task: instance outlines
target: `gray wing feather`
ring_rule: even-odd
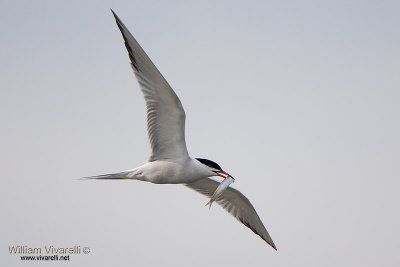
[[[149,161],[161,159],[188,157],[184,134],[185,128],[185,112],[179,99],[173,90],[132,35],[115,13],[111,10],[115,18],[124,40],[126,48],[128,52],[131,64],[144,96],[146,104],[148,134],[152,150]]]
[[[276,250],[276,247],[269,234],[263,224],[261,220],[249,200],[241,193],[237,190],[229,186],[215,201],[220,205],[234,217],[253,231],[253,232],[259,236]],[[219,183],[209,178],[206,178],[192,183],[186,184],[186,186],[208,197],[212,196],[219,184]]]

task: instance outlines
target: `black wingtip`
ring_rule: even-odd
[[[132,49],[127,38],[126,34],[130,34],[131,35],[122,22],[112,9],[110,9],[113,14],[116,21],[116,23],[121,33],[125,43],[126,48],[128,52],[129,57],[131,61],[131,63],[135,71],[139,71],[139,68]],[[131,37],[134,39],[132,35]]]
[[[269,241],[265,238],[258,232],[257,231],[256,229],[251,226],[251,225],[241,218],[238,219],[238,220],[247,227],[251,230],[262,239],[269,245],[274,249],[277,251],[277,248],[272,240],[272,239]]]
[[[269,242],[260,236],[265,242],[269,245],[276,251],[277,251],[277,248],[272,240],[270,241],[272,242]]]
[[[113,10],[113,9],[110,8],[110,10],[112,13],[114,17],[117,21],[120,21],[119,17],[117,15]]]
[[[276,246],[272,240],[271,238],[271,242],[268,242],[264,239],[271,247],[277,251],[277,247]]]

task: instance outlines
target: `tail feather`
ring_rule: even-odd
[[[145,180],[141,172],[137,169],[132,169],[134,170],[123,171],[123,172],[107,174],[92,176],[87,177],[83,177],[83,179],[89,179],[106,180],[110,180],[127,179],[140,180],[144,181]]]
[[[87,177],[83,177],[83,179],[90,179],[107,180],[124,179],[126,179],[126,177],[122,176],[121,173],[114,173],[112,174],[106,174],[93,176]]]

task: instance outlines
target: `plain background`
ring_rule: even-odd
[[[400,22],[399,1],[8,1],[1,0],[0,31],[1,35],[0,66],[1,171],[0,190],[1,215],[0,266],[41,265],[45,263],[21,262],[17,255],[9,255],[7,246],[13,245],[69,247],[75,245],[91,247],[91,254],[72,256],[70,263],[46,262],[50,266],[261,266],[398,266],[400,259],[399,211],[400,145]],[[179,96],[187,113],[186,138],[190,155],[214,160],[237,179],[234,185],[250,199],[278,247],[277,252],[217,205],[210,210],[205,207],[206,198],[180,185],[157,185],[135,181],[84,181],[80,177],[119,171],[135,167],[145,162],[150,152],[146,133],[144,100],[134,77],[122,39],[109,8],[115,11],[138,40]]]

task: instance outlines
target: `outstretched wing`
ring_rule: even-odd
[[[124,40],[134,72],[142,90],[146,102],[147,118],[147,128],[152,150],[149,161],[161,159],[188,157],[184,134],[185,128],[185,113],[179,99],[173,90],[129,31],[114,12],[111,10],[115,18]]]
[[[241,193],[237,190],[231,187],[227,188],[215,201],[231,214],[233,216],[249,228],[256,234],[259,236],[276,250],[276,247],[270,236],[259,217],[254,208],[248,199]],[[191,183],[185,185],[208,197],[211,197],[216,189],[218,187],[219,183],[209,178],[207,178]]]

